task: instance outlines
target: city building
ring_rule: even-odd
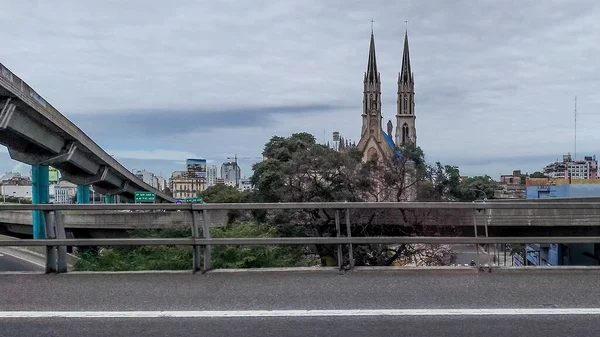
[[[244,191],[249,191],[253,189],[250,179],[242,179],[239,181],[239,185],[238,189],[243,192]]]
[[[233,182],[234,186],[238,184],[241,178],[241,169],[237,163],[235,162],[226,162],[221,165],[221,178],[226,182]]]
[[[208,188],[217,184],[217,177],[218,179],[217,172],[217,167],[216,165],[212,165],[208,167],[207,168],[207,173],[206,182]]]
[[[579,179],[597,179],[598,164],[595,156],[585,156],[583,160],[573,160],[570,154],[563,155],[563,160],[548,164],[544,169],[544,174],[551,178],[558,179],[564,178]]]
[[[155,176],[155,178],[157,182],[157,189],[164,192],[168,186],[167,187],[167,183],[166,179],[161,176]]]
[[[393,126],[391,119],[386,125],[387,133],[383,130],[381,91],[381,80],[377,65],[373,30],[371,36],[367,70],[364,76],[363,104],[361,137],[357,146],[364,154],[365,161],[377,156],[382,157],[390,157],[395,154],[400,155],[397,148],[409,144],[416,144],[417,139],[416,132],[416,122],[414,93],[414,75],[411,69],[407,31],[405,35],[401,71],[398,75],[398,83],[396,116],[396,133],[392,136]]]
[[[597,256],[600,249],[600,244],[568,244],[557,243],[553,244],[534,244],[526,245],[526,252],[527,256],[525,263],[529,265],[597,265],[597,261],[589,256]],[[544,178],[528,178],[526,184],[526,193],[527,199],[564,198],[600,197],[600,179],[572,179],[564,178],[560,179]],[[522,257],[516,259],[523,260]]]
[[[77,185],[63,180],[59,180],[56,184],[53,185],[54,191],[54,199],[53,203],[58,204],[72,204],[73,200],[76,195]]]
[[[198,176],[194,172],[182,171],[176,171],[175,173],[174,171],[170,180],[170,188],[175,199],[179,199],[192,198],[197,197],[197,193],[206,190],[206,178]]]
[[[520,170],[516,170],[510,175],[501,175],[500,180],[497,184],[496,190],[494,192],[494,199],[524,199],[525,197],[526,188],[525,181],[522,181],[521,172]]]
[[[153,187],[158,189],[158,180],[154,173],[148,171],[144,170],[136,170],[134,173],[137,177],[145,183]]]

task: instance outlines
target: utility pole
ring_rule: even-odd
[[[576,161],[577,155],[577,97],[575,94],[575,98],[574,105],[575,103],[574,112],[574,156],[573,161]]]

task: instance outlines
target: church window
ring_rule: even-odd
[[[403,109],[405,114],[408,114],[409,107],[408,104],[408,97],[406,94],[404,97],[404,109]]]
[[[404,144],[408,143],[409,139],[409,128],[407,124],[405,122],[402,127],[402,143]]]

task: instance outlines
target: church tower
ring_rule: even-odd
[[[380,75],[377,68],[374,37],[373,31],[372,30],[371,35],[367,69],[364,78],[362,127],[361,138],[367,138],[371,135],[375,137],[378,142],[383,141],[380,138],[380,133],[377,131],[382,129],[381,100],[381,84]]]
[[[371,30],[370,44],[367,68],[364,76],[362,124],[361,137],[357,146],[359,150],[363,152],[365,162],[366,161],[376,157],[383,158],[391,154],[393,150],[390,146],[391,138],[387,137],[382,127],[381,100],[381,81],[377,66],[375,49],[374,34]]]
[[[416,124],[414,92],[414,75],[411,70],[409,51],[408,35],[406,30],[405,37],[401,71],[398,77],[398,89],[396,122],[395,144],[400,147],[411,143],[416,145],[417,136],[416,135]]]

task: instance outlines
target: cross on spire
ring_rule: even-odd
[[[370,21],[372,25],[372,33],[374,33],[374,24],[375,20],[373,19],[370,20]]]
[[[405,32],[406,30],[406,34],[408,29],[408,24],[409,20],[404,20],[406,27]]]

